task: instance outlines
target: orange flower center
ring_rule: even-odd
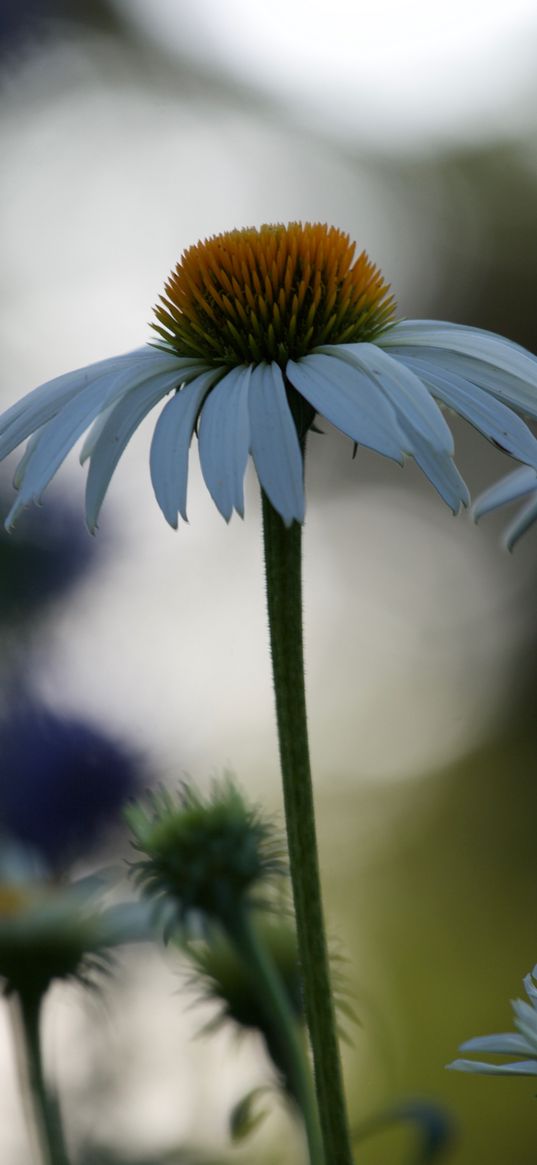
[[[212,363],[230,366],[276,360],[283,368],[289,358],[297,359],[323,344],[342,344],[373,339],[394,318],[395,302],[388,285],[364,251],[355,258],[356,247],[347,234],[326,224],[290,223],[248,228],[216,235],[187,249],[166,283],[165,292],[155,310],[158,323],[151,324],[159,335],[178,355],[201,358]]]

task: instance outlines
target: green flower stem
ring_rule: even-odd
[[[48,1090],[45,1080],[40,1039],[40,1023],[43,995],[24,997],[17,995],[12,998],[12,1014],[18,1063],[22,1089],[31,1127],[34,1132],[42,1165],[69,1165],[63,1137],[58,1104]]]
[[[278,1062],[284,1065],[290,1089],[300,1109],[304,1122],[310,1157],[311,1165],[324,1165],[324,1155],[315,1096],[310,1068],[299,1026],[290,1004],[283,982],[254,925],[247,909],[243,909],[230,920],[227,928],[238,952],[255,979],[260,1002],[264,1007],[269,1030],[279,1053]]]
[[[268,611],[277,719],[289,854],[306,1014],[313,1054],[315,1080],[326,1165],[353,1165],[346,1111],[322,904],[308,740],[305,694],[302,619],[301,550],[301,526],[296,522],[288,529],[263,493],[263,519]]]

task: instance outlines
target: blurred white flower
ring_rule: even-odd
[[[333,424],[354,441],[400,463],[411,455],[454,513],[469,502],[468,490],[453,461],[454,443],[442,407],[458,412],[494,444],[523,463],[537,469],[537,440],[516,413],[537,417],[537,359],[516,344],[478,329],[433,321],[393,321],[395,305],[387,284],[363,251],[356,259],[354,246],[344,232],[323,225],[294,223],[228,232],[188,248],[171,276],[156,312],[158,343],[59,377],[34,390],[0,417],[0,459],[5,457],[29,436],[30,440],[14,477],[19,494],[6,521],[9,527],[23,507],[40,496],[79,437],[89,428],[80,459],[89,461],[86,500],[87,525],[94,531],[111,476],[131,436],[149,411],[169,395],[155,427],[150,459],[153,488],[166,520],[175,528],[179,514],[186,520],[189,446],[196,430],[203,476],[215,503],[225,520],[244,509],[243,482],[249,454],[253,459],[261,487],[286,524],[304,520],[303,444],[318,415]]]
[[[529,499],[504,531],[503,540],[506,547],[511,550],[519,539],[537,519],[537,472],[532,468],[525,466],[514,471],[485,491],[477,498],[472,511],[474,517],[477,521],[484,515],[508,503],[524,498]]]
[[[113,949],[123,944],[148,940],[154,936],[148,909],[144,903],[129,901],[103,905],[103,896],[107,883],[98,875],[91,875],[72,882],[65,883],[51,877],[34,851],[8,842],[3,839],[0,849],[0,983],[5,994],[17,993],[22,997],[34,998],[43,996],[53,980],[76,979],[84,985],[94,982],[95,973],[111,970]]]
[[[518,1031],[473,1038],[461,1045],[460,1051],[467,1052],[529,1057],[512,1063],[496,1064],[466,1059],[457,1059],[446,1066],[450,1069],[466,1072],[493,1075],[537,1075],[537,988],[536,984],[537,966],[524,978],[524,985],[529,1001],[518,999],[511,1002],[514,1014],[514,1024]]]

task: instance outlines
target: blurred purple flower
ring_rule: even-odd
[[[0,722],[0,830],[9,838],[32,848],[55,870],[84,855],[103,840],[108,828],[117,823],[125,801],[139,791],[142,775],[141,760],[128,748],[81,720],[65,718],[44,708],[30,698],[26,698]]]
[[[119,22],[114,9],[109,7],[108,0],[93,0],[89,5],[83,0],[0,0],[0,54],[10,55],[15,51],[27,44],[38,49],[48,42],[58,40],[78,22],[86,28],[98,27],[113,28],[117,27]]]
[[[0,527],[0,622],[5,628],[40,615],[47,604],[61,597],[79,582],[98,556],[95,544],[81,527],[73,512],[65,503],[56,500],[45,513],[27,511],[13,536],[9,536]]]

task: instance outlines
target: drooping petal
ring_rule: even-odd
[[[409,356],[425,359],[432,367],[442,371],[451,370],[529,416],[537,418],[537,358],[516,344],[478,329],[464,328],[444,323],[436,325],[434,321],[404,321],[390,329],[375,342],[399,358],[404,359]],[[476,333],[483,341],[478,344],[471,338]]]
[[[413,345],[429,348],[435,348],[454,352],[491,365],[531,385],[537,391],[537,358],[521,346],[495,334],[482,329],[440,321],[420,320],[399,322],[388,329],[376,341],[383,349],[399,345]],[[534,398],[537,405],[537,393]]]
[[[173,528],[177,528],[178,512],[187,521],[186,504],[189,448],[196,419],[204,397],[215,382],[223,376],[226,370],[221,368],[203,372],[172,397],[161,412],[156,425],[150,452],[150,472],[156,499],[167,521]]]
[[[305,506],[302,456],[295,425],[288,403],[282,372],[276,363],[256,365],[252,370],[249,389],[249,403],[251,434],[250,447],[261,486],[275,509],[279,512],[285,524],[290,526],[293,521],[303,522]]]
[[[94,445],[91,455],[86,488],[86,520],[91,533],[96,528],[101,507],[115,469],[131,437],[149,411],[171,390],[177,385],[177,372],[167,372],[156,377],[132,390],[108,413],[106,422]]]
[[[515,1018],[515,1025],[532,1046],[533,1051],[537,1056],[537,1011],[533,1004],[521,999],[516,999],[512,1001],[512,1006]]]
[[[532,972],[528,973],[523,980],[524,987],[528,996],[532,1001],[537,1013],[537,985],[534,981],[536,976],[537,967],[534,967]]]
[[[421,434],[408,428],[408,440],[412,455],[419,466],[445,502],[449,505],[454,515],[458,513],[462,505],[467,506],[471,498],[465,482],[449,454],[434,450]]]
[[[494,1064],[464,1059],[458,1059],[445,1066],[450,1070],[489,1075],[537,1075],[537,1060],[520,1061],[512,1064]]]
[[[28,464],[32,457],[35,449],[41,437],[43,429],[40,429],[32,435],[27,442],[24,452],[17,465],[13,477],[13,485],[16,490],[19,490],[24,479]],[[49,421],[48,424],[53,423]]]
[[[101,434],[106,425],[108,419],[116,405],[112,405],[104,409],[91,426],[85,438],[80,451],[79,458],[80,464],[84,465],[87,460],[91,456]]]
[[[401,356],[401,360],[429,386],[433,394],[470,423],[498,446],[521,461],[537,466],[537,441],[525,423],[509,408],[504,405],[490,393],[465,379],[457,373],[448,369],[443,370],[433,367],[424,359]]]
[[[59,410],[88,385],[110,374],[114,375],[120,365],[120,360],[132,359],[133,365],[139,354],[138,350],[122,357],[113,357],[65,374],[44,383],[27,394],[4,412],[0,418],[0,458],[6,456],[33,432],[48,422]]]
[[[250,423],[248,395],[251,367],[239,367],[228,373],[211,392],[202,410],[199,429],[199,451],[201,466],[205,482],[217,507],[224,518],[229,521],[234,508],[243,516],[244,510],[244,496],[243,485],[250,444]]]
[[[131,376],[133,384],[144,377],[176,367],[180,369],[193,363],[147,346],[123,355],[114,357],[63,375],[43,384],[29,393],[5,412],[0,418],[0,459],[4,458],[33,432],[44,425],[88,389],[125,384]]]
[[[472,508],[472,517],[477,521],[483,516],[505,504],[529,495],[529,500],[503,532],[502,541],[507,550],[511,551],[527,529],[537,521],[537,473],[529,467],[524,467],[510,474],[482,493],[476,500]]]
[[[523,535],[537,520],[537,495],[531,502],[522,508],[515,518],[505,529],[502,536],[502,543],[507,550],[512,551],[514,547]]]
[[[515,1032],[509,1032],[472,1038],[460,1045],[460,1051],[492,1054],[511,1055],[534,1055],[536,1050],[523,1036]]]
[[[18,467],[17,480],[20,486],[20,493],[8,516],[7,522],[10,526],[19,512],[32,500],[39,500],[46,487],[77,440],[103,408],[107,408],[138,385],[155,377],[154,367],[167,366],[167,374],[175,383],[185,375],[183,368],[178,373],[175,359],[170,357],[156,361],[154,356],[160,354],[151,352],[150,357],[134,362],[123,362],[122,366],[80,390],[49,422],[42,426]]]
[[[529,467],[525,466],[514,471],[484,491],[476,500],[472,508],[472,516],[477,521],[484,515],[502,506],[518,499],[537,492],[537,472]]]
[[[398,423],[395,411],[368,372],[345,359],[344,350],[351,345],[333,345],[325,348],[296,362],[289,361],[286,368],[286,374],[293,385],[317,412],[354,441],[401,463],[405,447],[404,438]]]
[[[388,399],[395,411],[400,422],[404,420],[430,444],[432,448],[451,455],[454,448],[452,434],[442,413],[424,384],[412,371],[375,344],[367,343],[340,345],[342,358],[370,375]]]

